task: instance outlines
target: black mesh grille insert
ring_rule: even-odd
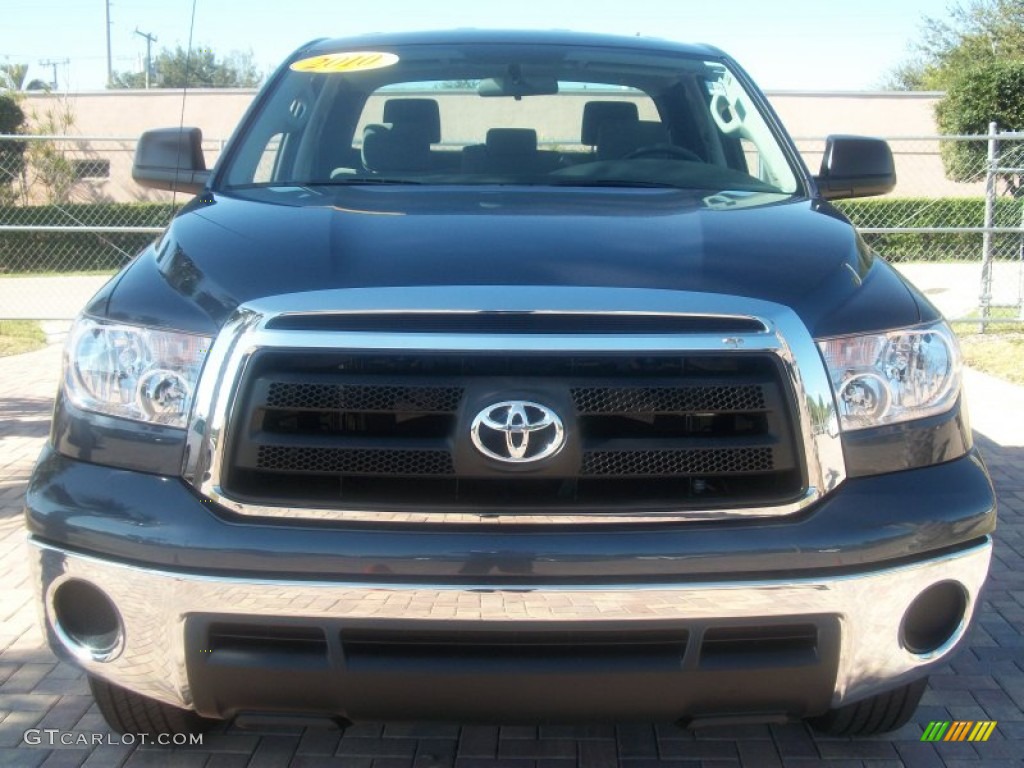
[[[258,448],[257,469],[289,472],[370,475],[430,476],[454,474],[450,453],[445,451],[388,449],[384,450],[302,447],[263,445]]]
[[[308,410],[344,410],[364,412],[409,412],[450,413],[456,410],[462,396],[462,389],[457,387],[362,385],[274,382],[269,385],[266,407],[274,408]]]
[[[749,385],[745,386],[703,386],[642,388],[638,387],[600,387],[575,388],[570,391],[577,411],[581,414],[634,413],[674,413],[760,411],[767,407],[762,386]]]
[[[438,515],[451,512],[519,514],[585,514],[592,511],[663,511],[780,504],[799,498],[806,484],[792,416],[790,391],[779,359],[768,353],[500,353],[365,352],[287,349],[258,351],[247,366],[227,440],[228,461],[222,472],[224,489],[244,503]],[[506,401],[537,403],[561,418],[565,443],[555,454],[527,465],[501,460],[505,441],[499,429],[480,437],[490,451],[481,451],[470,437],[475,418]],[[531,433],[531,439],[550,439],[550,434]]]
[[[582,476],[607,476],[724,475],[734,473],[768,472],[774,469],[772,448],[756,448],[672,450],[605,451],[588,452],[583,455]]]

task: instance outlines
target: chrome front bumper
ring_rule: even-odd
[[[515,586],[382,584],[236,578],[170,572],[111,562],[70,552],[30,539],[30,554],[49,643],[57,653],[98,676],[150,697],[183,707],[193,706],[187,671],[186,619],[193,614],[374,620],[488,622],[610,622],[691,621],[837,615],[841,629],[840,656],[832,700],[833,707],[854,701],[926,673],[925,668],[945,658],[965,634],[987,572],[991,553],[991,540],[967,550],[927,560],[861,574],[785,580],[665,584]],[[72,578],[87,582],[107,594],[120,613],[124,637],[115,650],[100,654],[71,641],[55,623],[54,595],[59,586]],[[930,654],[909,653],[899,642],[899,628],[908,605],[929,585],[947,581],[959,582],[967,595],[966,617],[949,641]]]

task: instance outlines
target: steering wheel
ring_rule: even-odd
[[[623,159],[634,159],[648,157],[664,157],[668,159],[687,161],[704,162],[695,152],[680,146],[673,144],[658,144],[638,148],[625,155]]]

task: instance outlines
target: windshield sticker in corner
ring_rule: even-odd
[[[399,57],[393,53],[365,51],[326,54],[314,56],[297,61],[290,65],[291,70],[303,72],[326,73],[343,73],[356,72],[377,69],[393,65],[398,62]]]

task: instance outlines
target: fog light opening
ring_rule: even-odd
[[[966,589],[958,582],[946,581],[930,586],[914,599],[905,613],[900,630],[900,642],[910,652],[919,655],[934,654],[960,635],[965,621],[968,601]]]
[[[53,619],[54,629],[61,641],[75,656],[84,660],[104,662],[112,660],[120,653],[123,642],[123,626],[117,610],[111,600],[101,591],[89,583],[79,580],[70,580],[61,584],[53,593]]]

